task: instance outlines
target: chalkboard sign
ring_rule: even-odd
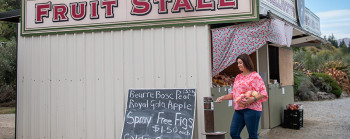
[[[195,105],[196,97],[196,93],[195,89],[139,89],[141,90],[134,89],[130,89],[128,93],[128,97],[123,129],[121,138],[124,139],[192,139],[194,124]]]

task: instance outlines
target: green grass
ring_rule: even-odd
[[[15,107],[0,107],[0,114],[15,114],[16,110],[15,111]]]

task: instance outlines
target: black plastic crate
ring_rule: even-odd
[[[299,130],[302,126],[299,124],[294,124],[288,123],[290,124],[284,124],[283,127],[286,128],[295,129]]]
[[[303,110],[301,109],[299,110],[284,110],[284,120],[283,127],[288,128],[297,129],[301,129],[299,128],[303,127]]]

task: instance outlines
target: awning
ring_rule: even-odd
[[[313,46],[321,46],[321,44],[324,44],[328,43],[327,41],[320,37],[307,32],[308,31],[303,31],[297,28],[294,28],[293,32],[293,36],[292,40],[291,47],[296,47]]]
[[[213,76],[217,75],[226,68],[235,63],[238,56],[242,54],[250,54],[254,52],[268,42],[272,42],[281,46],[285,46],[289,47],[291,45],[292,41],[293,27],[278,19],[263,19],[256,22],[252,22],[225,27],[212,30],[213,57],[213,66],[212,73],[213,71]]]
[[[16,9],[18,10],[9,11],[1,13],[0,14],[0,21],[4,21],[9,22],[19,23],[20,21],[21,13],[21,9]]]

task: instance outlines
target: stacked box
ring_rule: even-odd
[[[301,109],[297,110],[284,110],[284,122],[283,127],[287,128],[296,129],[301,129],[299,128],[303,127],[303,110]]]

